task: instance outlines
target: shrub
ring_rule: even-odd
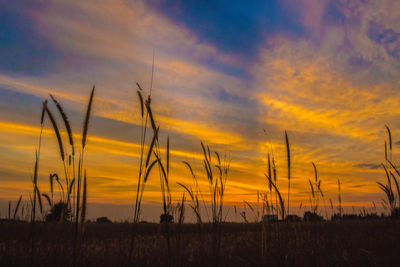
[[[322,216],[319,215],[315,212],[306,211],[304,214],[303,219],[304,221],[309,222],[319,222],[324,220]]]
[[[96,219],[96,223],[112,223],[112,221],[107,217],[100,217]]]
[[[164,213],[160,215],[160,224],[165,223],[169,223],[167,224],[173,223],[173,216],[169,214],[164,214]]]
[[[61,201],[52,206],[52,207],[49,214],[47,214],[45,219],[47,223],[48,222],[66,222],[70,219],[71,215],[71,211],[68,207],[67,203]]]

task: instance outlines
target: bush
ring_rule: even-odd
[[[303,219],[304,221],[309,222],[319,222],[324,221],[323,217],[319,215],[315,212],[306,211],[304,214]]]
[[[160,224],[164,223],[168,223],[169,224],[173,223],[173,216],[169,214],[161,214],[160,217]]]
[[[299,216],[295,215],[287,215],[285,220],[291,222],[301,222],[301,218]]]
[[[391,217],[394,218],[400,218],[400,208],[394,208],[391,212]]]
[[[52,206],[49,214],[47,214],[45,219],[47,223],[48,222],[67,222],[71,217],[71,211],[68,207],[67,203],[60,201]]]
[[[107,217],[100,217],[96,219],[96,223],[112,223],[112,221]]]

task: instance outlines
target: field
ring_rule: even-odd
[[[219,255],[215,255],[212,250],[213,229],[211,224],[203,224],[200,236],[197,224],[171,225],[171,251],[168,255],[165,236],[159,224],[141,224],[137,225],[135,243],[130,261],[128,255],[133,224],[111,223],[88,223],[85,234],[79,244],[76,266],[125,266],[129,264],[133,266],[167,266],[169,261],[171,266],[338,266],[396,266],[400,259],[399,248],[400,229],[398,222],[390,220],[309,223],[272,223],[268,224],[244,223],[223,224],[221,228],[221,245]],[[30,223],[13,223],[1,222],[0,229],[2,238],[0,244],[1,266],[29,266],[32,262],[34,266],[73,266],[74,228],[72,224],[36,224],[34,254],[32,254],[30,238]]]

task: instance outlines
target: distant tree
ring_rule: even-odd
[[[304,221],[309,222],[317,222],[322,221],[324,220],[322,216],[319,215],[315,212],[306,211],[304,214],[303,219]]]
[[[394,208],[391,212],[391,214],[390,214],[392,218],[400,218],[400,208]]]
[[[107,217],[100,217],[96,219],[96,223],[112,223],[112,221]]]
[[[49,213],[49,214],[46,215],[46,222],[66,222],[70,219],[71,215],[71,211],[68,207],[67,203],[61,201],[53,205]]]
[[[165,223],[169,223],[167,224],[173,223],[173,216],[169,214],[164,214],[164,213],[160,215],[160,224]]]
[[[294,215],[287,215],[286,217],[286,221],[293,222],[301,222],[302,219],[298,216],[293,214]]]
[[[343,216],[339,213],[336,213],[331,216],[331,221],[338,221],[343,220]]]

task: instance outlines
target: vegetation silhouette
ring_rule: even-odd
[[[48,222],[67,222],[70,220],[71,216],[71,211],[68,207],[67,203],[60,201],[51,207],[49,214],[48,213],[45,217],[45,221]]]

